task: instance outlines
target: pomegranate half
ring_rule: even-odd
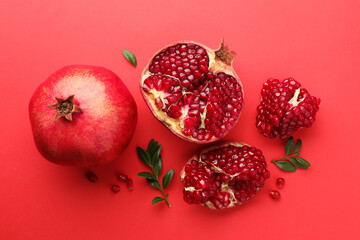
[[[242,204],[255,197],[258,190],[264,185],[265,181],[270,175],[262,151],[256,148],[243,143],[238,143],[226,142],[204,149],[199,154],[192,157],[184,167],[181,173],[181,179],[184,183],[183,197],[186,203],[193,204],[198,204],[206,206],[212,209],[230,208]]]
[[[167,127],[175,134],[183,139],[193,142],[202,143],[206,143],[215,141],[225,136],[233,127],[236,123],[240,115],[243,105],[244,97],[243,88],[239,79],[232,67],[232,64],[235,54],[226,47],[223,42],[218,50],[213,50],[205,46],[198,43],[187,41],[172,44],[161,49],[152,57],[142,73],[140,85],[141,92],[145,101],[155,117]]]
[[[137,111],[136,104],[131,94],[118,76],[109,70],[102,67],[79,65],[74,65],[62,68],[54,73],[36,89],[30,101],[29,108],[29,115],[36,147],[45,158],[52,162],[63,165],[86,166],[106,164],[119,157],[131,140],[136,126],[137,118]]]

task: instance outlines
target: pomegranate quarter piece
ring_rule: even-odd
[[[264,184],[266,179],[270,176],[262,151],[254,147],[249,146],[243,143],[222,143],[222,144],[205,149],[198,155],[192,157],[184,167],[181,173],[181,179],[185,184],[183,195],[185,202],[192,204],[197,204],[204,205],[212,209],[230,208],[241,204],[255,197],[257,192]]]
[[[261,91],[261,100],[260,104],[257,108],[256,126],[259,132],[265,136],[273,139],[279,136],[280,139],[285,139],[291,136],[296,131],[304,127],[310,128],[315,120],[315,116],[319,109],[320,99],[310,95],[306,89],[301,87],[301,84],[292,78],[289,78],[282,81],[275,79],[270,79],[265,82]]]
[[[239,79],[232,67],[232,63],[236,53],[230,51],[222,42],[219,50],[213,50],[203,45],[192,42],[178,42],[160,50],[152,57],[142,73],[140,88],[145,101],[155,117],[167,127],[175,134],[181,138],[192,142],[203,143],[213,142],[225,136],[233,127],[239,118],[243,105],[244,97],[243,88]]]

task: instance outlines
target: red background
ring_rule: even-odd
[[[322,1],[318,0],[300,1],[281,0],[273,1],[217,1],[201,0],[165,1],[155,0],[148,1],[30,0],[2,0],[0,4],[0,77],[1,102],[0,135],[0,239],[228,239],[359,239],[359,217],[360,211],[358,141],[360,115],[358,101],[360,50],[360,1]],[[143,101],[138,87],[141,71],[152,54],[164,45],[180,40],[194,40],[214,48],[218,47],[221,37],[238,54],[233,65],[242,81],[245,91],[245,104],[242,115],[236,126],[225,139],[243,141],[262,149],[269,165],[271,177],[255,199],[235,209],[214,212],[199,206],[186,204],[182,199],[182,185],[179,179],[179,173],[186,160],[202,147],[183,141],[171,133],[154,118]],[[135,135],[130,145],[121,158],[106,166],[92,168],[99,175],[99,183],[89,183],[83,174],[86,169],[56,166],[43,159],[37,151],[33,142],[28,116],[28,102],[35,88],[52,73],[63,66],[77,63],[105,66],[120,76],[134,96],[138,105],[139,119]],[[294,136],[303,140],[302,156],[312,163],[310,169],[289,173],[283,172],[268,162],[274,158],[283,156],[284,143],[279,140],[270,140],[259,134],[255,127],[255,116],[262,83],[269,77],[284,78],[291,76],[298,80],[314,95],[323,99],[313,128],[299,131]],[[159,194],[135,174],[147,169],[136,156],[135,146],[146,146],[151,137],[159,140],[163,147],[164,169],[175,168],[175,178],[167,189],[172,205],[170,209],[163,203],[152,206],[151,199]],[[120,194],[113,194],[110,190],[111,183],[116,183],[115,171],[125,172],[133,178],[136,191],[128,192],[123,185]],[[275,187],[276,177],[284,177],[286,181],[281,200],[277,202],[269,198],[268,192]],[[131,66],[121,54],[123,48],[131,51],[137,56],[138,68]]]

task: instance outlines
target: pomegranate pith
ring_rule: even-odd
[[[242,85],[236,74],[232,68],[232,63],[235,53],[231,52],[222,44],[219,50],[215,51],[197,43],[189,42],[180,42],[164,48],[154,55],[145,69],[142,75],[140,86],[143,97],[156,118],[160,121],[178,136],[186,140],[201,143],[211,142],[223,137],[230,131],[237,121],[240,115],[242,109],[244,97]]]
[[[289,78],[282,81],[275,79],[270,79],[265,82],[261,91],[261,96],[262,98],[260,104],[257,108],[258,114],[256,118],[256,124],[258,131],[267,137],[274,138],[278,136],[282,139],[286,139],[292,135],[292,133],[304,127],[310,128],[315,120],[316,113],[319,109],[320,99],[310,95],[305,88],[301,88],[301,84],[292,78]]]
[[[264,185],[265,181],[270,175],[264,157],[259,149],[240,143],[224,143],[220,145],[211,147],[202,151],[199,155],[193,156],[185,166],[181,174],[181,180],[185,183],[184,192],[184,199],[187,203],[204,205],[212,209],[230,208],[243,203],[256,196],[256,192]]]

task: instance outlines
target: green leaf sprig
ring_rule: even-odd
[[[135,55],[131,52],[125,49],[122,49],[122,52],[126,59],[135,67],[137,66],[137,61]]]
[[[157,189],[161,191],[163,197],[154,197],[151,204],[155,204],[162,201],[166,201],[169,207],[171,207],[170,203],[168,199],[168,194],[165,194],[164,189],[168,186],[172,179],[174,173],[174,169],[170,169],[170,170],[166,172],[162,179],[162,184],[160,184],[159,178],[162,168],[162,160],[160,152],[161,152],[162,146],[158,144],[158,141],[154,141],[154,139],[151,139],[146,150],[145,150],[140,147],[136,148],[138,155],[141,161],[151,168],[153,173],[147,172],[141,172],[137,174],[140,177],[144,177],[150,185]]]
[[[301,139],[297,139],[295,146],[294,145],[294,139],[291,135],[287,141],[285,147],[285,151],[286,157],[272,160],[271,162],[275,164],[281,169],[285,171],[294,172],[299,168],[303,169],[307,169],[311,166],[309,162],[298,156],[300,155],[299,150],[301,149],[302,143]]]

